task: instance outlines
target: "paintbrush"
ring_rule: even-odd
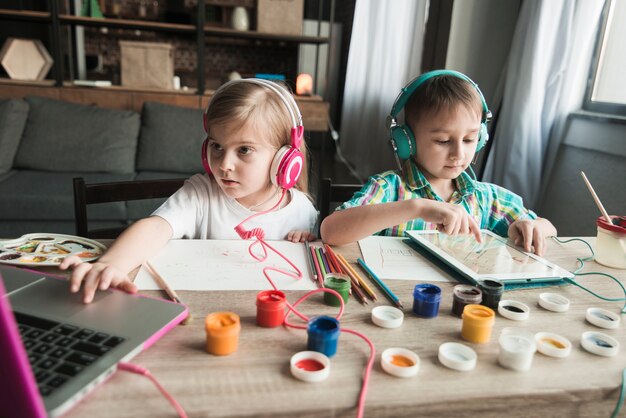
[[[149,273],[154,279],[157,283],[160,288],[166,293],[171,300],[179,304],[183,304],[181,300],[177,294],[174,289],[172,289],[166,281],[148,261],[144,262],[144,266]],[[193,319],[191,312],[189,312],[187,317],[181,322],[182,325],[186,325],[190,323]]]
[[[619,218],[612,219],[608,214],[596,193],[595,192],[591,184],[582,170],[580,173],[584,181],[594,200],[597,206],[605,220],[610,224],[618,225],[621,223]]]

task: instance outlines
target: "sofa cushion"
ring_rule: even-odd
[[[153,212],[163,203],[168,199],[165,198],[157,198],[153,199],[149,199],[130,201],[127,202],[127,208],[128,218],[133,221],[149,216]],[[162,172],[153,172],[141,172],[136,176],[135,180],[150,180],[186,178],[191,177],[186,175],[178,173]]]
[[[200,109],[187,108],[152,102],[145,102],[142,111],[142,123],[137,154],[137,171],[165,171],[190,174],[203,171],[201,159],[201,148],[205,135],[202,119],[204,112]]]
[[[14,163],[15,167],[42,171],[75,172],[133,173],[135,168],[135,159],[140,123],[140,115],[133,111],[107,109],[32,96],[25,98],[30,107],[27,123]]]
[[[87,183],[133,180],[134,175],[128,174],[118,174],[98,173],[94,174],[76,173],[59,173],[25,170],[20,170],[0,183],[0,219],[5,220],[74,220],[73,183],[73,177],[84,177]],[[127,220],[126,208],[124,202],[111,203],[92,205],[88,206],[88,220]]]
[[[24,129],[28,115],[29,107],[26,101],[19,99],[6,99],[0,101],[0,174],[8,172],[12,167]]]

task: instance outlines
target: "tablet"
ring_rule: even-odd
[[[477,242],[473,235],[448,235],[434,231],[407,231],[406,235],[413,241],[452,268],[469,281],[476,284],[485,279],[496,279],[508,284],[537,283],[559,282],[563,279],[575,277],[572,273],[534,254],[524,252],[503,238],[487,230],[481,230],[482,236],[482,243]]]

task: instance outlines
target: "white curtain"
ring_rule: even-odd
[[[357,0],[355,10],[347,68],[342,113],[340,143],[342,153],[355,168],[360,177],[365,178],[372,174],[397,167],[388,141],[388,131],[385,127],[385,120],[400,89],[420,72],[423,39],[427,14],[428,0]]]
[[[524,0],[516,27],[504,77],[504,93],[492,149],[487,162],[483,179],[511,190],[522,196],[527,207],[536,208],[544,181],[549,174],[564,131],[566,118],[570,112],[580,109],[582,101],[604,0]]]

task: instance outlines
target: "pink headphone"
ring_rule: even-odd
[[[270,169],[270,178],[273,184],[284,189],[290,189],[296,184],[302,170],[304,162],[304,157],[302,153],[299,149],[302,143],[303,139],[304,128],[302,124],[302,118],[296,102],[292,95],[282,87],[272,82],[262,79],[252,78],[229,81],[222,86],[215,92],[213,98],[218,97],[219,94],[234,84],[244,82],[251,83],[267,87],[278,95],[288,111],[293,124],[291,131],[291,136],[290,145],[281,147],[275,155],[272,161]],[[209,141],[208,136],[203,143],[202,148],[202,160],[205,171],[210,175],[212,174],[208,157],[208,145]],[[205,110],[203,121],[205,130],[208,135],[208,128]],[[294,109],[298,112],[296,116]]]

